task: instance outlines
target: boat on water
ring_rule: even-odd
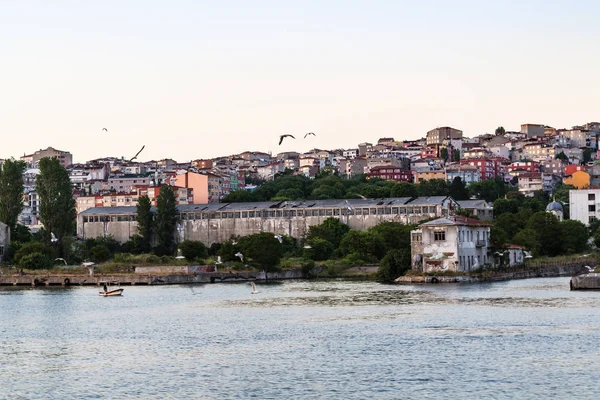
[[[115,296],[121,296],[124,290],[124,289],[120,287],[120,282],[102,281],[98,283],[103,286],[101,291],[99,291],[99,295],[104,297]],[[116,285],[117,286],[116,288],[112,288]]]

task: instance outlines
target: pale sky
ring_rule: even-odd
[[[540,123],[562,128],[600,119],[600,52],[599,1],[495,1],[307,0],[155,1],[145,0],[59,1],[0,0],[0,130],[3,138],[0,157],[16,157],[49,146],[72,152],[76,163],[103,156],[133,156],[144,143],[146,147],[140,160],[171,158],[181,161],[231,154],[247,150],[279,152],[314,148],[352,148],[360,142],[391,136],[398,140],[419,138],[436,126],[451,126],[463,130],[468,137],[492,131],[501,124],[508,130],[519,130],[520,123]],[[278,135],[289,132],[298,138],[277,146]],[[318,136],[301,139],[310,130]]]

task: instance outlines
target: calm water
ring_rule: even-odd
[[[101,298],[95,288],[51,289],[24,289],[0,288],[0,398],[14,399],[123,398],[157,399],[226,398],[289,399],[377,399],[420,398],[453,399],[600,398],[600,292],[569,292],[568,278],[550,278],[477,285],[390,286],[361,282],[288,282],[277,285],[258,285],[259,294],[251,295],[249,284],[221,284],[194,286],[126,287],[122,298]]]

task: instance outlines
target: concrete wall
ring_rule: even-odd
[[[588,226],[591,218],[600,218],[600,189],[586,189],[582,190],[569,190],[570,219],[579,221]],[[593,197],[590,201],[588,195],[593,195]]]
[[[414,213],[409,214],[406,208],[398,207],[364,207],[370,213],[366,215],[345,215],[348,209],[342,208],[313,209],[309,211],[324,215],[306,216],[287,216],[261,217],[206,218],[192,219],[187,218],[197,217],[197,214],[183,214],[180,223],[183,229],[176,237],[180,240],[189,240],[200,241],[208,245],[227,241],[233,236],[245,236],[262,232],[269,232],[288,235],[298,239],[306,235],[310,226],[321,224],[327,218],[334,217],[339,219],[353,229],[360,230],[365,230],[385,221],[396,222],[407,224],[417,224],[426,219],[441,217],[443,210],[441,205],[425,206],[426,212]],[[84,222],[83,216],[78,215],[78,237],[83,238],[93,238],[105,236],[112,236],[120,242],[124,242],[137,233],[137,221],[114,221],[115,217],[110,218],[111,222]],[[216,213],[215,216],[221,216],[234,213]],[[407,209],[415,209],[414,206]]]

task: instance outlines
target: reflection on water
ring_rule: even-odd
[[[127,287],[122,298],[98,297],[96,288],[0,288],[0,378],[2,382],[0,398],[198,398],[297,398],[332,399],[393,398],[596,398],[600,393],[596,383],[600,369],[600,359],[596,344],[600,338],[600,292],[569,292],[568,278],[551,278],[472,285],[390,286],[367,282],[327,281],[300,281],[258,286],[259,293],[252,296],[249,284],[220,284],[199,286]]]

